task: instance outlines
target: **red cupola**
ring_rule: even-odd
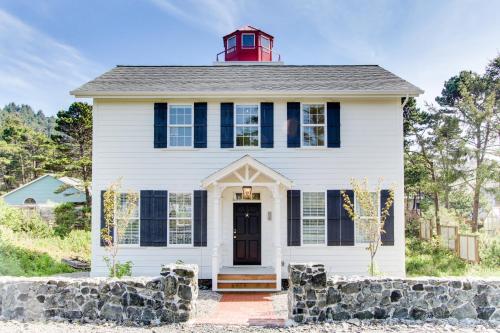
[[[223,37],[223,41],[225,50],[217,55],[217,61],[220,61],[219,57],[224,52],[224,60],[227,62],[237,61],[256,62],[268,62],[273,61],[273,53],[272,55],[273,41],[274,37],[269,34],[251,26],[244,26]]]

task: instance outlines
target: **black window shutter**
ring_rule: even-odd
[[[142,190],[140,194],[140,246],[167,246],[168,240],[167,230],[168,216],[168,191],[160,191]]]
[[[340,103],[336,102],[327,102],[327,139],[328,147],[340,147]]]
[[[207,103],[194,103],[194,148],[207,148]]]
[[[104,190],[102,191],[101,192],[101,199],[100,203],[101,205],[100,212],[101,216],[100,221],[100,227],[101,227],[99,231],[100,244],[101,246],[105,246],[104,240],[102,239],[101,234],[101,230],[106,227],[105,213],[104,204],[104,195],[106,191]],[[114,228],[112,225],[111,227],[108,231],[110,236],[111,236],[113,241],[114,241]]]
[[[327,246],[337,246],[341,245],[341,212],[343,209],[343,199],[340,190],[328,190],[327,193]]]
[[[355,225],[353,220],[349,216],[343,206],[340,210],[341,212],[340,217],[341,215],[341,224],[340,228],[341,234],[341,246],[354,246],[354,231]],[[354,203],[354,192],[351,190],[347,190],[343,191],[349,196],[351,203]],[[342,199],[343,202],[343,196]]]
[[[221,103],[221,148],[233,148],[234,144],[234,103]]]
[[[262,102],[261,105],[261,148],[273,148],[274,134],[274,120],[273,103],[269,102]]]
[[[287,193],[287,246],[301,246],[301,209],[300,190],[288,190]]]
[[[300,143],[301,139],[300,136],[300,102],[288,102],[287,105],[287,145],[289,148],[300,147]]]
[[[194,193],[193,227],[194,237],[193,242],[195,247],[207,247],[207,191],[203,190],[195,190]]]
[[[154,148],[167,148],[167,138],[168,116],[168,107],[167,103],[154,103]]]
[[[389,214],[386,220],[383,228],[385,232],[381,234],[381,241],[383,246],[389,246],[394,245],[394,202],[389,209]],[[381,198],[380,202],[381,206],[381,212],[385,205],[390,195],[390,190],[385,189],[381,191]]]

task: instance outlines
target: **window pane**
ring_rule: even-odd
[[[325,244],[325,219],[303,219],[303,244]]]
[[[325,144],[325,137],[324,132],[325,134],[324,126],[304,126],[303,129],[303,145],[306,146],[324,146]]]
[[[191,106],[187,105],[184,106],[180,105],[173,105],[170,107],[169,114],[169,121],[170,125],[191,125],[192,121],[191,119],[192,115],[192,113]]]
[[[303,124],[325,124],[325,112],[324,105],[322,104],[304,104],[303,107]]]
[[[242,34],[242,46],[245,47],[254,47],[255,45],[255,35],[253,34]]]
[[[259,128],[256,126],[250,126],[252,127],[244,126],[237,126],[236,129],[236,145],[239,146],[258,146],[259,134]]]
[[[192,145],[192,138],[191,127],[170,127],[170,146],[179,147],[188,147]]]
[[[118,244],[139,244],[139,219],[133,219],[128,220],[121,219],[117,219],[116,221],[119,230],[124,230],[117,233]]]
[[[258,106],[256,105],[237,105],[236,108],[236,124],[239,125],[253,124],[256,125],[258,124]]]
[[[263,36],[261,36],[260,41],[261,46],[265,48],[270,49],[270,40],[267,38]]]
[[[192,214],[192,197],[190,193],[169,193],[169,217],[174,218],[191,218]]]
[[[231,37],[227,39],[227,48],[229,52],[229,49],[234,48],[236,45],[236,37]],[[230,50],[231,52],[233,51],[231,50]]]
[[[191,230],[192,226],[192,222],[191,219],[169,219],[169,244],[192,244],[192,234]]]
[[[116,204],[115,211],[117,219],[124,218],[138,218],[139,214],[138,205],[138,193],[118,193],[116,200]]]
[[[360,198],[356,195],[355,202],[355,207],[357,215],[361,216],[370,217],[370,215],[377,216],[378,216],[378,209],[379,211],[378,203],[378,197],[376,192],[371,192],[370,194],[372,202],[371,207],[367,206],[370,203],[363,204],[360,202]],[[369,213],[371,209],[372,213]]]
[[[357,244],[362,243],[368,243],[370,239],[370,235],[376,235],[376,234],[378,227],[376,223],[373,218],[363,218],[358,221],[356,221],[355,228],[355,241]]]
[[[325,216],[325,192],[303,192],[303,216],[308,216],[306,217],[312,216],[316,217]]]

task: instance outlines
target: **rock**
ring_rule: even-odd
[[[101,317],[105,320],[118,322],[122,322],[123,318],[123,314],[121,306],[109,304],[106,304],[102,307],[101,312]]]
[[[413,307],[410,311],[409,314],[412,319],[419,320],[425,320],[427,317],[427,313],[426,311],[422,309],[417,307]]]
[[[382,308],[378,308],[377,306],[374,311],[374,318],[377,319],[385,319],[389,317],[386,310]]]
[[[177,281],[176,277],[172,276],[167,276],[165,280],[165,283],[164,292],[166,296],[172,296],[176,294],[177,292]]]
[[[411,288],[415,291],[422,291],[424,290],[423,285],[423,284],[418,283],[420,284],[416,284]]]
[[[475,295],[473,299],[473,302],[476,307],[484,307],[488,306],[488,301],[486,293],[480,293],[482,294]]]
[[[329,288],[327,293],[326,304],[328,304],[328,305],[337,303],[341,301],[341,295],[339,291],[333,288]]]
[[[372,319],[374,317],[372,313],[372,312],[366,310],[364,311],[363,311],[355,313],[353,317],[361,320],[370,319]]]
[[[340,312],[336,313],[333,313],[332,318],[333,320],[338,321],[342,321],[347,320],[351,318],[350,314],[347,312]]]
[[[476,309],[478,319],[489,320],[492,314],[495,312],[495,308],[493,307],[480,307]]]
[[[35,298],[41,303],[44,303],[45,301],[45,296],[43,295],[39,295]]]
[[[193,298],[192,289],[188,286],[184,285],[180,285],[178,289],[178,294],[181,299],[190,300]]]
[[[152,310],[148,308],[144,308],[142,312],[141,318],[141,322],[146,325],[152,324],[150,323],[157,318],[155,314]]]
[[[128,305],[131,306],[144,306],[144,298],[140,295],[136,293],[129,293],[128,296]]]
[[[447,318],[450,316],[450,312],[446,306],[440,306],[432,309],[432,314],[434,318],[443,319],[443,318]]]
[[[80,311],[66,311],[65,313],[64,311],[63,317],[70,320],[74,320],[82,318],[82,312]]]
[[[476,309],[469,303],[467,303],[455,309],[451,312],[451,316],[459,320],[469,318],[473,319],[477,318],[477,314]]]
[[[321,273],[313,275],[312,280],[312,285],[315,289],[316,288],[326,287],[326,273],[322,272],[324,273]]]
[[[348,283],[342,287],[342,291],[347,294],[356,293],[360,291],[360,284],[356,282],[352,283]]]
[[[402,298],[402,294],[399,290],[395,290],[393,291],[392,292],[390,297],[391,301],[392,302],[397,302]]]

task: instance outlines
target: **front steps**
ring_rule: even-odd
[[[265,292],[276,291],[278,287],[276,278],[276,274],[269,272],[264,272],[256,270],[255,272],[247,272],[247,270],[241,270],[244,272],[230,271],[226,271],[222,270],[217,276],[217,291],[226,291]]]

